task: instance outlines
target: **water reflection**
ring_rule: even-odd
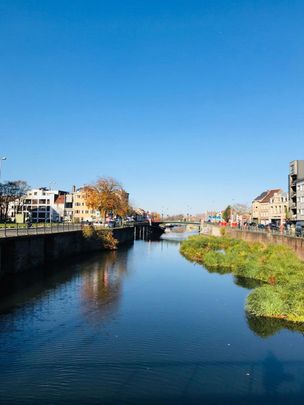
[[[269,337],[277,333],[283,329],[287,329],[291,331],[301,332],[304,336],[304,323],[296,323],[280,319],[258,317],[250,316],[246,313],[247,323],[251,330],[257,335],[263,338]],[[250,290],[258,287],[263,285],[264,282],[245,277],[233,276],[232,274],[233,278],[234,284],[240,287],[245,288]],[[226,268],[209,268],[206,266],[202,267],[210,273],[216,273],[222,275],[231,274],[231,270]]]
[[[264,283],[261,281],[249,278],[244,277],[234,276],[234,283],[238,286],[248,289],[253,289],[263,285]]]
[[[40,268],[33,271],[18,275],[11,275],[1,280],[0,289],[0,306],[1,326],[10,329],[14,328],[15,322],[19,322],[26,318],[29,313],[39,310],[40,307],[56,300],[58,293],[63,294],[68,294],[72,285],[81,284],[80,293],[83,309],[83,313],[89,317],[96,316],[101,318],[115,311],[119,302],[121,291],[122,279],[127,273],[128,252],[129,248],[125,247],[119,251],[110,252],[93,255],[89,258],[76,258],[74,263],[71,261],[53,264],[45,268]]]
[[[98,321],[116,312],[120,301],[123,278],[128,272],[128,252],[124,250],[119,252],[115,251],[109,252],[101,257],[100,260],[91,265],[89,270],[82,275],[82,280],[83,282],[81,292],[83,313],[92,321]]]
[[[259,337],[266,338],[274,335],[283,329],[287,329],[292,331],[301,332],[304,336],[304,324],[297,324],[280,319],[265,318],[249,316],[250,315],[246,314],[247,323],[250,329]]]

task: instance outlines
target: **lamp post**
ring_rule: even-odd
[[[49,222],[51,225],[52,221],[52,207],[51,194],[49,194],[49,199],[50,203],[49,208]],[[51,192],[52,186],[52,184],[54,188],[56,184],[56,182],[54,181],[50,181],[49,186],[49,191]]]
[[[0,180],[1,182],[2,170],[2,162],[8,159],[5,157],[0,157]]]

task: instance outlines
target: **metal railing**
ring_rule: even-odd
[[[13,226],[10,224],[0,224],[0,237],[11,237],[31,235],[47,234],[52,233],[67,232],[81,230],[83,225],[79,224],[67,223],[34,223],[29,226],[25,224],[14,224]]]
[[[227,226],[227,229],[230,229],[240,231],[247,231],[255,233],[267,234],[271,234],[279,236],[283,236],[300,238],[304,238],[304,228],[301,233],[293,227],[291,226],[287,228],[285,227],[282,229],[276,228],[278,229],[272,229],[266,226],[262,228],[258,226],[252,226],[248,225],[246,226],[234,226],[236,227]],[[217,224],[208,222],[204,222],[205,227],[206,226],[212,226],[221,227]]]
[[[90,224],[84,223],[79,224],[71,223],[32,223],[30,226],[26,224],[0,224],[0,238],[35,235],[47,234],[65,232],[77,231],[81,230],[86,226],[91,226]],[[104,227],[102,224],[92,225],[97,229],[115,229],[129,227],[148,225],[148,222],[121,221],[114,225]]]
[[[271,234],[281,236],[304,238],[304,234],[303,232],[299,232],[294,228],[293,227],[281,229],[273,229],[265,227],[266,228],[260,228],[256,226],[241,226],[239,227],[233,227],[230,229],[234,229],[242,231],[249,231],[255,233]]]

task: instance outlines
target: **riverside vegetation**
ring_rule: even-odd
[[[289,247],[282,245],[265,245],[259,242],[250,243],[225,236],[219,237],[198,235],[192,237],[182,242],[180,252],[189,260],[202,264],[211,272],[217,272],[222,274],[232,272],[235,276],[260,281],[259,286],[252,291],[247,298],[246,305],[246,311],[250,316],[275,318],[293,322],[304,322],[304,264]]]
[[[113,232],[109,229],[97,229],[92,226],[88,225],[83,228],[83,236],[87,239],[91,240],[95,240],[99,242],[102,249],[109,250],[116,250],[117,248],[118,242],[113,236]]]

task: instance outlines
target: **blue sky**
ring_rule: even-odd
[[[304,1],[256,0],[248,1],[106,0],[0,1],[0,155],[8,157],[3,166],[3,179],[25,179],[33,186],[47,186],[53,180],[62,190],[93,181],[100,175],[113,176],[123,183],[137,206],[167,212],[201,212],[206,209],[221,208],[232,202],[249,202],[265,188],[287,187],[288,161],[304,158],[304,77]]]

